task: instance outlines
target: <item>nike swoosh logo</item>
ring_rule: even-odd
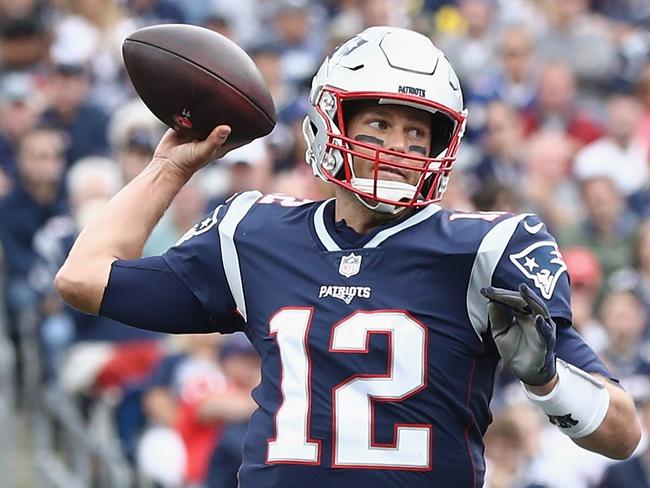
[[[531,234],[535,234],[539,232],[542,228],[544,225],[543,221],[535,225],[531,226],[524,222],[524,228]]]

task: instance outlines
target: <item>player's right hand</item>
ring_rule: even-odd
[[[503,361],[521,381],[529,385],[538,386],[546,385],[556,376],[555,354],[556,326],[550,316],[548,310],[541,298],[525,284],[521,284],[518,291],[507,290],[494,287],[482,288],[481,293],[489,300],[488,307],[492,336]]]
[[[194,140],[174,130],[168,129],[160,141],[153,155],[152,161],[161,163],[172,171],[176,171],[188,178],[209,162],[222,157],[231,150],[243,144],[231,144],[226,141],[232,129],[227,125],[219,125],[203,140]]]

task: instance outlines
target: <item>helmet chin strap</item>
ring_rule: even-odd
[[[407,183],[395,181],[377,180],[377,197],[397,201],[406,200],[410,201],[417,191],[416,187]],[[391,214],[397,214],[407,208],[404,207],[382,202],[369,203],[365,197],[355,193],[356,197],[363,205],[372,210],[380,213]],[[375,180],[371,179],[353,177],[350,183],[357,190],[370,194],[374,193]]]

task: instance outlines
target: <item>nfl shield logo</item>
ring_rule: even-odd
[[[349,256],[342,256],[339,268],[339,273],[344,276],[348,278],[359,273],[361,264],[362,256],[360,255],[356,255],[352,252]]]

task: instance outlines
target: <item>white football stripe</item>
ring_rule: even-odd
[[[334,199],[329,199],[319,205],[314,215],[314,223],[317,236],[325,248],[329,251],[340,251],[341,249],[335,241],[331,237],[324,223],[324,210],[327,204]]]
[[[413,226],[427,219],[439,211],[442,208],[438,205],[432,204],[419,211],[400,223],[394,226],[380,232],[362,247],[367,248],[374,248],[393,235],[405,229]]]
[[[478,249],[469,280],[466,302],[467,309],[470,320],[475,331],[480,339],[482,334],[487,328],[487,299],[480,294],[480,289],[491,285],[493,273],[517,227],[520,221],[530,214],[521,214],[507,219],[498,223],[484,236]]]
[[[230,290],[239,312],[245,320],[247,320],[245,300],[238,255],[234,239],[235,232],[238,225],[254,204],[262,195],[259,191],[249,191],[236,196],[218,227],[221,244],[221,253],[223,265],[226,277]]]

